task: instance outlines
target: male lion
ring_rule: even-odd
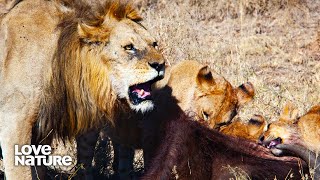
[[[320,179],[320,168],[319,166],[320,160],[319,156],[318,159],[315,154],[320,152],[320,104],[313,107],[304,115],[298,118],[297,117],[297,111],[292,104],[287,104],[284,108],[281,116],[278,121],[269,124],[267,130],[260,139],[260,143],[269,148],[270,148],[275,155],[295,154],[295,155],[300,157],[310,164],[310,166],[316,168],[315,179]]]
[[[130,116],[131,112],[147,112],[154,108],[151,98],[151,84],[164,76],[164,59],[157,49],[157,42],[140,23],[142,19],[131,5],[118,2],[107,2],[93,11],[89,5],[82,1],[67,1],[61,3],[69,6],[73,10],[63,11],[67,9],[55,1],[33,0],[26,0],[21,2],[8,12],[1,21],[0,36],[0,142],[5,170],[6,179],[31,179],[30,167],[24,166],[14,166],[14,144],[20,145],[35,143],[50,143],[53,137],[64,139],[71,138],[107,122],[115,123],[119,118],[124,119]]]

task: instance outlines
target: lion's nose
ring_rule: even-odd
[[[156,62],[149,63],[150,66],[160,73],[162,71],[164,71],[165,64],[163,63],[161,64],[157,62]]]

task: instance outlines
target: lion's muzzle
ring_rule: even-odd
[[[153,63],[149,63],[150,66],[155,69],[158,73],[158,75],[157,80],[161,80],[164,76],[165,68],[165,63],[151,62]]]

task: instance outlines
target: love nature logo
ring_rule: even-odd
[[[40,165],[48,166],[55,165],[53,166],[59,165],[68,166],[72,164],[72,160],[71,156],[67,156],[51,155],[52,151],[51,146],[47,145],[22,145],[20,148],[19,145],[15,145],[14,148],[15,155],[15,159],[14,161],[16,166],[20,165],[25,166],[23,165],[32,166],[42,166]]]

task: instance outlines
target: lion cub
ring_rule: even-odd
[[[193,113],[197,118],[199,120],[205,121],[212,128],[218,128],[230,122],[237,113],[238,108],[253,99],[254,93],[253,85],[249,82],[241,85],[239,87],[235,88],[223,77],[207,66],[193,60],[184,60],[173,66],[166,68],[166,72],[165,79],[156,84],[156,88],[160,88],[166,85],[172,89],[172,95],[178,100],[178,104],[181,109],[186,112]]]
[[[232,136],[240,137],[251,140],[251,141],[255,141],[257,142],[259,138],[264,131],[267,124],[267,123],[264,117],[260,115],[255,115],[246,123],[242,122],[239,118],[236,118],[232,123],[225,126],[221,127],[220,131],[225,134]]]
[[[202,64],[197,61],[190,60],[186,60],[167,68],[165,79],[157,83],[155,87],[160,88],[166,85],[172,89],[172,95],[178,100],[178,104],[182,110],[190,113],[194,113],[198,120],[209,125],[211,128],[218,129],[223,133],[228,135],[235,136],[257,141],[258,137],[262,134],[267,123],[263,117],[259,115],[256,115],[250,119],[248,123],[244,123],[238,118],[230,122],[237,113],[237,109],[253,99],[254,95],[254,86],[249,82],[245,83],[236,88],[233,87],[225,78],[218,74],[207,66]]]
[[[298,118],[297,117],[297,110],[290,104],[288,104],[284,107],[283,112],[278,121],[272,123],[268,125],[268,129],[260,139],[261,142],[266,146],[270,148],[274,147],[280,143],[289,144],[298,144],[308,148],[312,151],[317,152],[320,150],[320,104],[313,107],[304,115]]]
[[[314,169],[313,176],[314,174],[314,179],[320,179],[320,158],[319,154],[320,150],[320,104],[313,107],[304,115],[298,118],[297,117],[297,110],[290,104],[288,104],[284,107],[283,112],[278,121],[269,124],[268,129],[260,139],[260,143],[269,148],[270,148],[272,153],[278,156],[287,155],[292,155],[297,156],[301,158],[308,163],[310,168]]]

